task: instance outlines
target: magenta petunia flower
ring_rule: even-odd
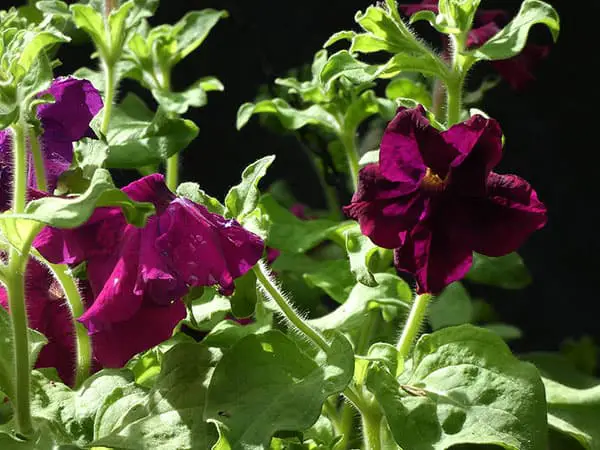
[[[64,299],[62,289],[43,265],[33,260],[29,260],[26,272],[26,296],[29,327],[42,333],[48,340],[48,344],[43,347],[37,360],[35,368],[41,368],[54,367],[63,381],[71,386],[74,380],[75,364],[75,339],[70,310]],[[0,305],[8,310],[8,299],[5,289],[0,284]]]
[[[169,337],[177,324],[185,315],[185,307],[179,299],[193,286],[219,285],[222,294],[229,295],[234,291],[234,279],[248,272],[263,254],[264,245],[261,239],[243,228],[239,223],[209,212],[205,207],[176,196],[167,189],[162,175],[154,174],[135,181],[122,190],[134,200],[154,203],[157,215],[151,217],[144,228],[137,228],[127,223],[119,208],[99,208],[84,226],[71,230],[62,230],[46,227],[33,244],[52,263],[77,264],[86,260],[88,277],[95,300],[80,319],[93,337],[96,358],[105,367],[120,367],[135,354],[156,345]]]
[[[73,156],[73,142],[77,141],[84,137],[91,137],[95,136],[89,125],[94,116],[99,112],[103,105],[100,94],[89,81],[70,77],[54,79],[48,90],[42,92],[38,95],[51,94],[55,99],[54,103],[39,105],[37,115],[41,123],[43,130],[40,141],[44,162],[49,192],[54,191],[59,176],[70,167]],[[12,164],[11,141],[8,130],[0,130],[0,175],[1,179],[0,204],[1,209],[8,209],[10,201],[10,169]],[[28,177],[30,187],[35,187],[35,170],[30,157]]]
[[[400,108],[396,116],[386,129],[381,143],[379,163],[366,165],[359,173],[359,186],[350,205],[345,207],[344,212],[359,222],[362,232],[379,246],[395,250],[395,266],[399,270],[408,272],[416,276],[418,293],[438,293],[451,282],[461,279],[471,266],[473,251],[489,256],[501,256],[516,250],[532,232],[546,224],[546,209],[528,183],[517,176],[495,174],[492,170],[502,157],[502,134],[497,121],[477,115],[442,132],[430,125],[421,106],[414,109]]]
[[[534,80],[533,70],[537,63],[549,55],[549,47],[531,44],[527,44],[521,53],[512,58],[504,60],[491,61],[492,67],[516,90],[521,90]],[[510,18],[504,10],[479,10],[475,16],[472,28],[467,37],[466,45],[469,50],[483,45],[509,23]],[[399,5],[400,11],[408,17],[418,12],[424,10],[432,11],[437,14],[439,12],[437,0],[424,0],[420,3],[407,5]],[[444,46],[448,49],[448,41],[444,38]]]

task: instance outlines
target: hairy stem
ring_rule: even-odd
[[[274,301],[285,318],[297,329],[312,341],[317,347],[326,352],[330,350],[330,346],[322,335],[318,331],[314,329],[304,321],[290,304],[273,279],[264,261],[260,261],[253,269],[260,284],[269,298]]]
[[[376,404],[371,407],[361,409],[362,424],[364,443],[364,448],[370,450],[382,450],[381,427],[382,415]]]
[[[465,59],[462,54],[464,49],[464,36],[460,36],[450,35],[450,39],[452,55],[452,72],[447,82],[447,100],[446,102],[447,128],[459,122],[462,108],[462,100],[465,76]]]
[[[35,176],[37,189],[45,192],[48,191],[48,187],[46,173],[45,165],[41,149],[40,143],[38,137],[33,128],[31,128],[29,134],[29,140],[32,157],[35,170]]]
[[[399,353],[399,358],[402,363],[407,358],[413,343],[420,330],[425,317],[428,305],[432,298],[432,294],[421,294],[416,297],[413,304],[400,338],[397,344],[397,348]]]
[[[68,266],[46,263],[60,285],[64,293],[66,300],[71,312],[72,321],[75,331],[76,364],[75,381],[74,387],[78,388],[90,375],[92,360],[92,351],[91,340],[85,327],[77,319],[85,312],[85,306],[76,281],[71,274]]]

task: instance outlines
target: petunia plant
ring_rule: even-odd
[[[555,8],[539,0],[525,0],[516,16],[480,9],[478,0],[439,0],[407,5],[385,0],[355,15],[359,30],[337,32],[324,44],[327,49],[349,41],[349,49],[318,50],[307,75],[276,79],[276,95],[241,105],[232,133],[258,114],[295,136],[313,159],[327,205],[326,212],[301,205],[283,181],[265,187],[263,179],[277,159],[269,154],[249,164],[222,200],[210,195],[195,181],[180,182],[180,153],[189,146],[202,147],[197,124],[180,116],[206,104],[208,91],[225,89],[215,77],[202,77],[180,92],[171,85],[173,67],[195,51],[228,12],[215,10],[191,11],[175,24],[153,24],[158,0],[90,0],[72,4],[45,0],[0,12],[0,435],[1,449],[189,449],[422,450],[494,446],[511,450],[600,449],[600,382],[595,376],[594,343],[569,341],[561,353],[513,354],[508,344],[526,332],[505,323],[489,303],[472,295],[473,283],[509,290],[525,288],[533,280],[517,250],[549,220],[543,199],[525,179],[498,170],[505,142],[501,124],[478,109],[466,109],[497,83],[488,80],[473,91],[467,80],[473,65],[488,60],[512,87],[521,89],[533,81],[534,62],[552,55],[550,46],[528,42],[531,26],[544,24],[555,41],[561,27]],[[99,70],[84,67],[59,77],[55,50],[76,35],[90,39]],[[441,51],[415,34],[410,24],[422,20],[441,35]],[[155,103],[154,109],[133,92],[118,89],[125,77],[137,81]],[[124,186],[114,184],[112,169],[130,169],[137,178]]]

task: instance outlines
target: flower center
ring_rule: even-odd
[[[440,176],[436,174],[429,168],[427,168],[426,173],[423,179],[421,180],[420,187],[426,191],[431,192],[440,192],[444,190],[445,186],[445,181]]]

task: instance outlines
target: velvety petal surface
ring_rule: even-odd
[[[222,292],[228,296],[234,289],[233,280],[249,271],[263,255],[264,243],[259,237],[246,230],[233,219],[226,219],[210,212],[203,206],[182,198],[177,198],[169,206],[165,212],[159,217],[161,234],[156,241],[157,248],[168,262],[171,269],[190,286],[205,286],[218,284]]]
[[[540,61],[548,56],[550,49],[548,46],[544,46],[528,44],[521,53],[511,59],[494,61],[491,62],[494,68],[511,86],[514,90],[521,90],[527,87],[535,78],[533,71]]]
[[[89,81],[72,77],[63,77],[53,81],[49,89],[40,93],[39,95],[50,94],[55,98],[55,102],[38,106],[37,116],[41,120],[47,142],[58,141],[76,141],[86,136],[94,137],[89,125],[94,116],[102,109],[103,105],[102,99],[99,93]]]
[[[382,176],[379,164],[369,164],[359,171],[359,180],[357,192],[353,196],[351,204],[343,208],[345,214],[358,221],[363,234],[367,236],[377,245],[391,249],[402,245],[402,232],[410,228],[416,224],[425,207],[427,199],[417,192],[404,194],[404,186],[399,183],[392,182]]]
[[[4,211],[10,208],[11,196],[11,192],[10,190],[12,177],[10,171],[11,157],[11,148],[9,131],[4,130],[0,130],[0,211]]]

